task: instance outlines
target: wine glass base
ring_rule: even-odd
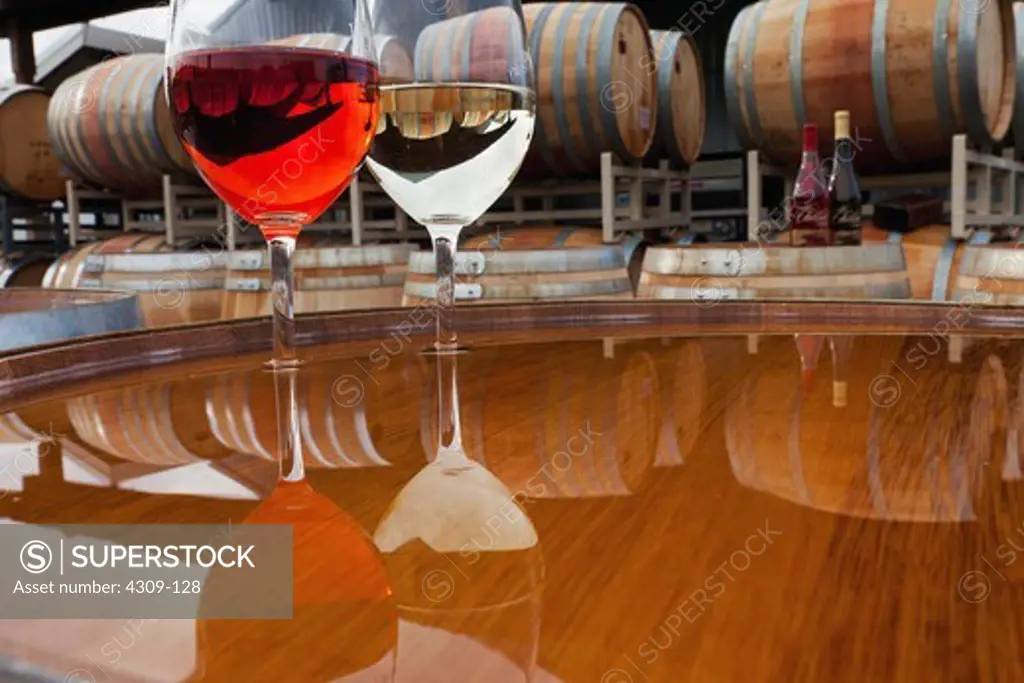
[[[304,365],[304,361],[296,358],[287,360],[275,359],[270,359],[263,364],[263,369],[268,372],[274,372],[297,371]]]
[[[439,345],[435,344],[421,350],[421,355],[426,356],[441,356],[460,355],[469,353],[471,350],[470,348],[462,345]]]

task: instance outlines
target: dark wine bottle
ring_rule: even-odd
[[[835,144],[828,187],[829,224],[836,245],[859,245],[861,241],[861,214],[862,204],[860,188],[854,166],[854,148],[850,133],[850,118],[848,110],[835,111]]]
[[[830,244],[832,235],[829,229],[829,218],[827,180],[824,175],[818,151],[818,126],[812,122],[803,126],[803,149],[802,158],[795,184],[790,208],[791,224],[791,245],[796,246],[824,246]]]

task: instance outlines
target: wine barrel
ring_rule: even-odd
[[[232,452],[216,440],[207,425],[202,396],[202,385],[193,381],[175,381],[109,390],[70,399],[66,403],[69,417],[75,431],[83,441],[92,447],[127,461],[162,466],[173,466],[226,457]]]
[[[151,327],[212,321],[221,319],[224,295],[224,270],[228,252],[195,251],[189,252],[93,255],[86,256],[79,288],[90,288],[126,290],[137,293],[145,324]]]
[[[408,364],[398,357],[403,350],[402,339],[386,341],[366,359],[303,367],[298,378],[299,412],[302,444],[306,464],[311,467],[330,468],[358,468],[424,462],[416,437],[415,422],[409,423],[409,411],[417,411],[419,397]],[[226,447],[244,454],[274,460],[278,451],[274,378],[271,373],[258,371],[223,375],[209,380],[206,389],[206,414],[215,438]]]
[[[137,54],[112,59],[90,68],[60,85],[51,102],[48,114],[49,133],[56,151],[70,172],[84,183],[100,188],[115,189],[128,194],[149,192],[161,188],[163,174],[179,176],[195,175],[195,171],[176,136],[164,91],[164,59],[162,55]]]
[[[718,245],[681,247],[675,246],[650,248],[645,256],[637,297],[647,299],[682,299],[710,304],[726,299],[813,298],[906,299],[911,293],[903,252],[899,244],[871,244],[858,247],[804,247],[800,248],[745,245],[727,248]]]
[[[162,236],[138,233],[124,233],[106,240],[91,242],[66,252],[50,265],[43,279],[42,286],[47,288],[68,289],[77,288],[80,283],[86,259],[90,256],[96,254],[145,253],[169,251],[170,247],[165,243]]]
[[[976,231],[966,242],[951,239],[948,226],[930,226],[906,234],[889,233],[867,225],[863,230],[864,241],[901,243],[905,253],[913,298],[938,301],[955,301],[971,305],[978,304],[1018,305],[1024,302],[1024,242],[989,243],[992,233]]]
[[[416,246],[400,244],[357,247],[327,247],[300,249],[295,252],[293,265],[296,285],[295,304],[297,312],[313,312],[394,307],[401,305],[402,292],[408,260]],[[235,251],[228,256],[223,301],[222,318],[231,319],[269,315],[271,311],[271,285],[268,256],[265,251]]]
[[[34,200],[50,201],[61,197],[65,189],[61,174],[60,161],[54,153],[53,146],[46,129],[47,111],[51,101],[50,95],[40,88],[24,85],[0,86],[0,188],[9,193]]]
[[[657,163],[660,159],[667,158],[675,165],[688,167],[696,161],[701,151],[705,132],[705,88],[701,58],[695,42],[691,35],[676,31],[661,31],[655,30],[650,32],[657,80],[657,126],[654,140],[646,159],[651,163]]]
[[[459,359],[459,387],[464,445],[467,455],[485,465],[515,495],[536,498],[573,498],[627,496],[636,493],[654,465],[662,419],[656,367],[649,353],[633,351],[605,359],[600,342],[549,345],[542,350],[506,347],[479,349]],[[432,365],[426,369],[420,426],[421,445],[431,461],[437,453],[437,377]]]
[[[568,247],[598,246],[605,244],[601,228],[573,226],[531,226],[478,234],[466,239],[463,244],[463,249],[470,250],[482,248],[500,250],[548,249],[560,249]],[[644,253],[650,244],[642,236],[625,234],[620,236],[612,243],[622,247],[634,290],[639,277]]]
[[[938,350],[942,338],[855,337],[845,363],[834,353],[821,353],[815,373],[843,378],[849,385],[845,401],[838,401],[830,383],[814,380],[808,388],[792,336],[762,338],[766,353],[750,357],[752,364],[741,383],[740,400],[730,401],[726,409],[727,450],[734,474],[741,485],[819,510],[855,517],[910,522],[964,522],[975,518],[974,506],[984,466],[995,448],[991,419],[993,386],[991,373],[980,372],[985,359],[969,357],[963,365],[951,364]],[[894,364],[904,367],[910,374],[904,377]]]
[[[731,122],[745,148],[758,148],[778,163],[795,162],[800,156],[802,124],[817,121],[826,139],[833,135],[833,111],[849,109],[855,133],[856,165],[864,171],[891,171],[893,166],[924,166],[949,159],[951,136],[966,133],[977,145],[999,142],[1009,129],[1014,101],[1015,74],[1013,17],[1007,4],[996,2],[974,2],[969,10],[960,3],[935,0],[899,5],[883,0],[851,4],[843,0],[799,1],[765,0],[742,9],[732,24],[726,49],[725,72],[726,101]]]
[[[633,299],[633,290],[622,247],[615,244],[597,247],[514,251],[487,249],[476,250],[456,260],[457,298],[468,303],[582,300]],[[417,306],[429,304],[436,299],[436,279],[434,253],[425,251],[412,253],[402,305]]]
[[[0,259],[0,287],[39,287],[54,260],[51,256],[39,254],[27,254]]]
[[[523,8],[528,34],[527,45],[535,71],[537,117],[534,140],[524,166],[525,174],[590,175],[600,171],[600,153],[610,149],[625,163],[639,162],[650,148],[656,125],[656,83],[650,65],[651,43],[645,18],[637,7],[623,3],[527,3]],[[523,82],[522,37],[510,27],[516,25],[508,17],[509,8],[491,8],[427,26],[416,43],[414,62],[418,80],[515,83]]]

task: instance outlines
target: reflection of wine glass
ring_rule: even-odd
[[[377,71],[366,0],[292,0],[286,3],[273,0],[172,0],[170,37],[167,42],[168,95],[178,134],[206,184],[247,221],[260,226],[269,247],[272,276],[275,368],[295,366],[294,284],[292,256],[299,231],[326,210],[349,184],[373,139],[378,114]],[[296,425],[293,376],[282,381],[278,418],[285,478],[295,481],[304,476]]]
[[[402,489],[377,529],[374,540],[384,555],[399,606],[398,681],[429,683],[457,680],[478,680],[499,683],[533,680],[540,629],[540,596],[543,580],[543,560],[534,526],[501,481],[480,464],[469,459],[462,448],[455,354],[437,355],[442,379],[439,388],[442,425],[438,455]],[[481,649],[492,653],[482,660]]]
[[[407,53],[413,55],[413,73],[408,73],[408,56],[396,48],[381,54],[381,119],[367,165],[381,186],[408,215],[428,228],[434,244],[437,278],[438,344],[452,348],[457,340],[450,320],[454,301],[454,260],[459,232],[482,215],[512,182],[527,152],[533,132],[535,106],[531,60],[526,45],[521,3],[517,0],[491,0],[471,3],[437,2],[410,3],[405,0],[375,0],[377,25],[402,34],[390,41],[405,40]]]
[[[375,540],[384,557],[400,609],[397,680],[431,683],[455,680],[483,680],[501,683],[533,680],[539,642],[541,598],[544,566],[536,530],[504,486],[480,464],[470,462],[457,469],[442,461],[434,461],[417,474],[399,494],[375,533]]]
[[[192,681],[290,680],[307,682],[362,681],[377,683],[392,680],[397,623],[391,587],[378,551],[358,523],[328,499],[314,492],[306,483],[282,483],[241,524],[290,524],[293,541],[293,617],[289,620],[230,620],[204,619],[196,623],[200,666]],[[204,595],[217,595],[219,578],[214,569],[203,589]]]

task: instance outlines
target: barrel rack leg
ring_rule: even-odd
[[[602,220],[602,238],[605,243],[614,242],[615,214],[615,173],[613,165],[613,157],[611,152],[603,152],[601,156],[601,198]]]
[[[69,233],[69,243],[72,248],[77,246],[80,234],[80,204],[76,187],[74,181],[68,179],[65,186],[66,188],[66,210],[68,215]]]
[[[165,219],[165,240],[168,245],[174,245],[176,238],[176,209],[173,182],[171,176],[164,174],[162,183]]]

